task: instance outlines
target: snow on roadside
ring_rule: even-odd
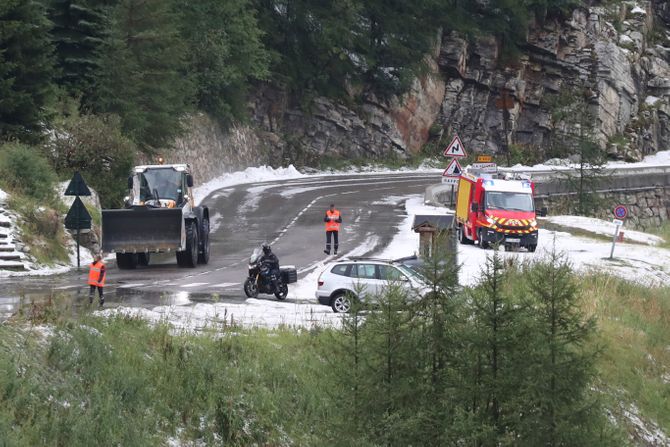
[[[520,261],[540,259],[549,255],[555,247],[557,251],[565,254],[577,270],[585,271],[594,270],[604,271],[621,278],[649,286],[670,285],[670,250],[660,248],[624,243],[617,243],[613,260],[608,260],[612,243],[579,236],[563,232],[540,229],[537,251],[533,253],[523,252],[505,252],[501,249],[500,254],[503,259],[515,259]],[[481,276],[481,270],[492,250],[483,250],[473,245],[459,245],[458,259],[462,266],[460,273],[460,282],[465,285],[475,285]]]
[[[274,168],[267,166],[251,167],[241,171],[223,174],[193,189],[197,205],[213,192],[225,188],[244,184],[321,177],[325,175],[332,176],[363,176],[375,174],[426,173],[442,173],[443,169],[435,168],[426,163],[416,168],[401,168],[397,169],[383,168],[376,166],[364,166],[340,171],[326,170],[307,174],[299,172],[292,164],[287,167]],[[259,186],[257,191],[262,191],[273,186]],[[298,189],[293,194],[304,192]]]
[[[586,237],[575,236],[565,232],[540,229],[538,249],[535,253],[521,252],[505,252],[500,249],[500,254],[504,259],[531,260],[540,259],[547,256],[553,249],[565,253],[576,269],[586,271],[595,269],[605,271],[628,280],[648,285],[670,285],[670,250],[659,248],[626,243],[617,243],[613,261],[608,259],[611,247],[611,243]],[[377,255],[382,258],[393,259],[414,255],[418,250],[420,236],[412,231],[414,216],[418,214],[444,215],[453,212],[446,208],[424,205],[422,195],[406,196],[405,208],[408,215],[398,227],[398,232],[389,245]],[[476,284],[481,276],[481,270],[493,250],[483,250],[476,246],[458,244],[458,260],[461,265],[460,276],[461,284],[471,286]],[[642,242],[651,243],[657,242],[654,236],[638,232],[626,232],[625,237]],[[575,225],[582,222],[580,218],[571,216],[564,216],[563,222],[569,222]],[[606,226],[607,222],[602,221],[603,231],[609,231]]]
[[[593,233],[610,237],[614,235],[615,226],[613,222],[595,218],[579,216],[549,216],[546,220],[557,225],[584,230]],[[649,245],[658,245],[666,241],[658,236],[638,231],[628,230],[624,228],[620,231],[623,231],[625,240],[637,242]]]
[[[424,204],[423,193],[404,197],[405,204],[405,208],[407,215],[403,221],[398,227],[398,232],[391,242],[378,256],[387,259],[396,259],[417,254],[419,246],[419,234],[413,231],[412,227],[415,215],[445,215],[451,213],[449,209],[442,207],[437,207]]]
[[[670,165],[670,150],[665,151],[660,151],[654,154],[644,157],[642,161],[638,162],[611,161],[605,164],[607,168],[644,168],[664,166]],[[521,172],[543,171],[547,170],[562,171],[573,169],[579,166],[566,159],[553,159],[544,163],[531,166],[527,166],[519,164],[503,169],[512,171]]]
[[[8,198],[8,194],[4,191],[1,188],[0,191],[0,204],[5,203]]]
[[[268,166],[252,167],[248,168],[243,171],[240,171],[224,174],[205,183],[197,187],[193,188],[196,202],[198,204],[205,198],[214,191],[232,186],[243,184],[276,180],[288,180],[306,177],[301,173],[292,165],[287,166],[289,167],[276,169]]]
[[[200,303],[190,306],[159,306],[151,309],[139,308],[121,307],[96,311],[96,315],[107,317],[118,315],[141,318],[153,324],[168,323],[177,330],[192,331],[198,331],[206,329],[219,329],[226,326],[235,325],[241,325],[245,327],[253,327],[276,328],[284,326],[294,327],[325,326],[339,325],[340,316],[332,311],[330,307],[313,304],[305,304],[278,301],[273,297],[266,299],[247,299],[243,302],[237,303]]]

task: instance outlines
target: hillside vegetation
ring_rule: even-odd
[[[122,194],[109,180],[126,172],[136,152],[149,154],[165,150],[182,131],[182,121],[186,114],[203,110],[223,123],[245,119],[248,95],[261,80],[287,89],[296,103],[306,103],[317,94],[353,101],[368,92],[383,97],[403,92],[415,76],[423,71],[424,56],[436,45],[439,34],[457,30],[471,34],[483,33],[496,35],[509,56],[524,42],[527,25],[533,19],[560,14],[576,2],[565,0],[496,0],[485,2],[447,0],[318,2],[301,0],[7,0],[0,7],[0,141],[16,141],[31,145],[35,153],[47,158],[55,171],[64,178],[76,169],[82,171],[99,192],[104,206],[119,205]],[[11,190],[13,185],[0,180],[0,186]]]

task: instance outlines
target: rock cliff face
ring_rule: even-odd
[[[600,145],[609,149],[611,155],[617,158],[638,159],[643,155],[665,148],[670,140],[670,77],[668,37],[663,18],[669,14],[667,3],[629,2],[621,6],[584,8],[576,9],[567,20],[553,20],[531,27],[527,45],[517,63],[500,69],[498,43],[489,37],[468,42],[456,35],[445,36],[438,62],[446,78],[447,90],[438,122],[449,132],[458,132],[466,144],[474,150],[499,152],[504,142],[530,147],[545,148],[555,130],[549,98],[569,89],[586,93],[589,106],[595,119],[596,138]],[[505,90],[511,97],[506,133],[500,98]]]
[[[262,163],[312,165],[324,157],[369,158],[403,157],[419,151],[432,134],[443,135],[442,145],[455,133],[459,134],[468,149],[475,152],[500,152],[509,144],[541,153],[553,142],[560,141],[560,125],[554,121],[553,98],[567,91],[580,92],[594,118],[595,139],[614,158],[636,160],[647,154],[667,148],[670,141],[670,31],[670,3],[664,0],[622,2],[614,5],[579,8],[564,18],[551,18],[530,27],[527,44],[512,62],[503,62],[499,43],[492,36],[469,39],[452,33],[443,36],[439,48],[428,58],[431,69],[425,77],[416,80],[407,95],[384,102],[369,96],[351,107],[319,96],[300,105],[291,103],[286,94],[268,86],[260,87],[250,102],[251,123],[224,133],[214,123],[201,117],[194,120],[192,133],[176,143],[194,155],[207,151],[202,169],[206,177],[220,166],[227,169]],[[220,157],[213,165],[211,155]]]

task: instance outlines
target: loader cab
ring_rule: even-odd
[[[183,207],[189,200],[189,183],[192,184],[192,179],[187,170],[186,165],[159,165],[157,166],[138,166],[135,170],[134,174],[129,181],[132,185],[130,200],[131,206],[141,206],[164,207],[172,208],[177,207]]]

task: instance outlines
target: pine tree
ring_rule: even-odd
[[[530,346],[528,358],[529,366],[526,383],[522,392],[527,410],[521,421],[520,436],[523,445],[531,446],[540,445],[548,446],[601,445],[607,440],[600,437],[604,423],[601,411],[590,394],[589,388],[595,377],[594,363],[598,355],[589,342],[593,337],[595,329],[594,319],[586,317],[580,307],[580,299],[572,268],[563,255],[553,250],[547,259],[526,268],[523,295],[533,302],[533,335],[528,341]]]
[[[89,96],[100,64],[99,51],[104,40],[106,29],[106,5],[110,0],[49,0],[49,16],[54,25],[51,31],[52,38],[55,44],[57,68],[57,82],[72,96]]]
[[[418,338],[422,340],[416,355],[417,361],[422,362],[418,367],[420,384],[416,397],[420,402],[422,417],[416,440],[421,445],[446,445],[455,441],[451,436],[459,394],[460,382],[455,374],[459,365],[463,347],[461,340],[464,327],[464,302],[458,286],[458,266],[454,254],[438,249],[445,246],[441,237],[430,257],[426,259],[421,269],[421,273],[431,290],[414,304],[413,309],[419,330]]]
[[[32,0],[4,0],[0,5],[0,139],[16,138],[28,141],[39,140],[41,130],[49,116],[49,107],[53,101],[54,87],[52,82],[53,64],[53,49],[48,36],[50,25],[43,6],[40,2]]]
[[[121,118],[124,131],[145,151],[150,152],[168,145],[181,130],[181,120],[184,114],[191,109],[193,98],[193,89],[188,77],[184,74],[185,66],[185,47],[178,33],[176,20],[170,3],[162,0],[119,0],[111,15],[110,33],[103,44],[99,86],[95,103],[98,111],[118,114]]]
[[[523,370],[526,339],[529,325],[527,312],[522,303],[514,299],[509,290],[509,274],[496,250],[489,258],[483,270],[481,283],[471,292],[469,330],[464,334],[468,341],[465,351],[466,359],[464,367],[460,369],[465,390],[462,403],[461,419],[459,423],[460,437],[470,445],[487,446],[515,445],[515,426],[518,416],[524,409],[523,402],[519,402],[517,396],[525,374]]]
[[[270,55],[261,42],[262,33],[249,0],[177,0],[175,8],[178,13],[180,31],[188,47],[188,68],[196,86],[198,106],[203,110],[222,120],[244,117],[246,110],[246,96],[251,80],[267,79],[269,72]]]

